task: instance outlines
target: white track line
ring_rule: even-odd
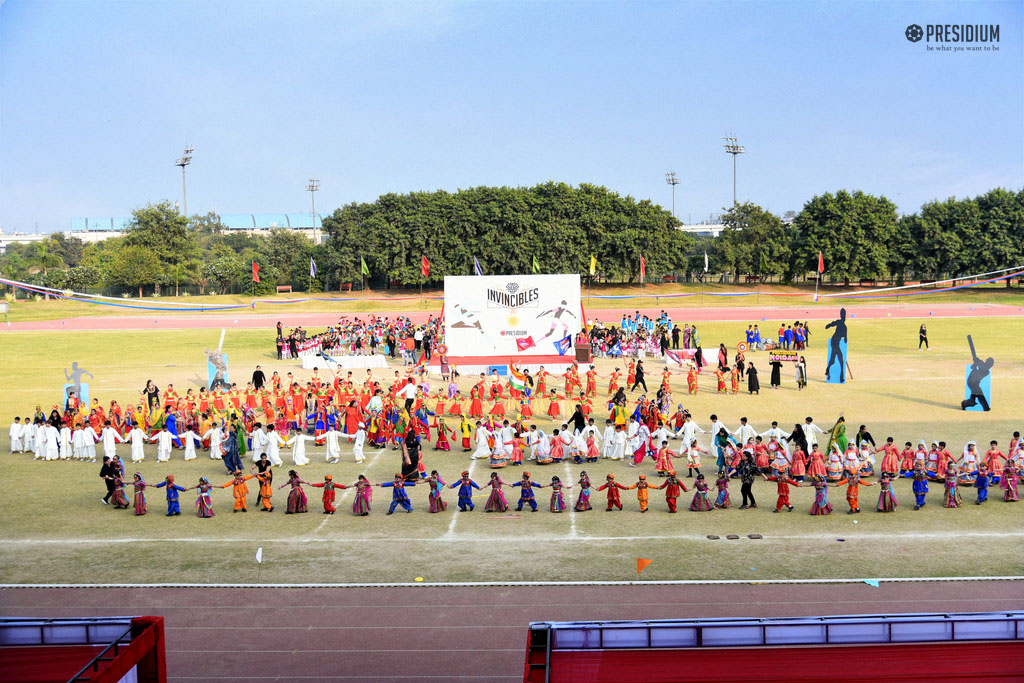
[[[456,536],[454,532],[460,513],[456,498],[456,503],[450,507],[452,519],[447,530],[438,540],[455,540]],[[472,458],[468,470],[470,479],[472,480],[474,469],[477,463],[477,459]],[[474,507],[473,511],[475,512],[475,502]]]
[[[570,493],[572,489],[568,489],[565,494],[566,502],[570,520],[570,530],[568,536],[571,539],[577,539],[578,537],[574,504]],[[564,467],[566,474],[565,480],[570,486],[574,485],[572,472],[567,459],[564,463]]]
[[[476,536],[469,534],[450,537],[442,536],[430,538],[414,537],[363,538],[351,537],[333,539],[308,536],[297,537],[261,538],[260,543],[273,543],[294,544],[314,541],[324,543],[385,543],[404,542],[408,543],[467,542],[496,543],[534,543],[538,541],[566,540],[565,534],[546,534],[526,536]],[[22,546],[43,545],[94,545],[128,543],[228,543],[255,542],[251,537],[227,538],[222,537],[148,538],[121,538],[98,539],[0,539],[0,545]],[[860,533],[847,530],[827,533],[776,535],[766,535],[761,539],[748,539],[743,535],[738,541],[819,540],[832,540],[844,537],[847,541],[866,540],[896,540],[903,541],[926,540],[946,540],[963,537],[961,532],[937,533]],[[712,541],[701,534],[679,534],[675,535],[581,536],[572,540],[580,542],[609,542],[667,540],[678,541]],[[970,536],[980,538],[1024,538],[1023,532],[975,532]],[[726,544],[732,542],[724,538],[719,540]]]
[[[95,588],[112,589],[135,588],[228,588],[232,589],[299,588],[355,588],[488,587],[627,586],[676,585],[749,585],[858,584],[869,580],[890,583],[989,581],[1024,581],[1024,576],[1005,576],[857,578],[792,579],[759,580],[754,578],[748,579],[618,581],[535,581],[454,582],[366,583],[271,583],[255,586],[251,583],[132,583],[16,584],[0,584],[0,590],[12,588],[46,589],[61,588]]]

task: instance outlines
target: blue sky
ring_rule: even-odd
[[[395,192],[493,185],[531,185],[549,180],[592,183],[671,206],[665,171],[675,170],[681,179],[675,199],[679,218],[701,220],[732,202],[732,166],[720,138],[732,132],[749,151],[739,159],[739,196],[781,214],[824,192],[846,188],[886,195],[909,213],[928,200],[1024,186],[1024,2],[1004,2],[161,2],[36,2],[9,0],[0,6],[0,227],[7,232],[66,229],[72,216],[120,216],[149,201],[181,199],[181,176],[173,163],[187,142],[196,148],[188,175],[189,213],[308,211],[307,178],[321,177],[318,211]],[[999,23],[999,51],[945,54],[906,40],[904,30],[911,23]]]

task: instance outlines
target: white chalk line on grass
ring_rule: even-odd
[[[377,449],[376,453],[364,467],[364,471],[370,471],[382,454],[387,451],[387,446],[381,449]],[[335,509],[341,509],[342,505],[346,503],[348,498],[356,489],[350,485],[339,498]],[[334,515],[327,515],[314,532],[315,535],[320,532],[332,518]],[[357,462],[354,464],[363,464]]]
[[[453,540],[457,538],[454,532],[459,516],[459,509],[456,503],[452,509],[452,519],[446,532],[439,538],[446,540]],[[472,480],[474,470],[478,459],[472,457],[468,470],[470,479]]]
[[[662,540],[685,541],[711,541],[705,535],[693,534],[667,535],[581,536],[570,539],[566,534],[544,534],[509,536],[490,536],[456,535],[449,538],[447,534],[437,537],[397,537],[393,536],[354,538],[324,538],[308,536],[275,538],[229,537],[142,538],[68,539],[0,539],[0,546],[7,545],[91,545],[129,543],[268,543],[301,544],[312,542],[352,544],[369,543],[433,543],[470,542],[493,543],[533,543],[547,541],[609,542]],[[742,535],[739,540],[771,541],[776,540],[817,540],[843,538],[848,541],[865,540],[886,540],[903,541],[926,540],[945,540],[964,537],[961,532],[913,533],[898,534],[890,533],[856,533],[849,530],[826,533],[765,535],[760,539],[749,539]],[[971,538],[1024,538],[1024,531],[1018,532],[971,532]],[[728,544],[730,540],[722,538],[723,543]]]
[[[19,588],[35,589],[78,588],[108,589],[147,588],[212,588],[216,589],[313,588],[414,588],[426,587],[445,588],[476,587],[582,587],[601,586],[760,585],[860,584],[870,580],[883,583],[1024,581],[1024,576],[1003,576],[927,577],[817,578],[793,579],[758,579],[753,577],[745,579],[667,580],[528,581],[409,582],[405,583],[173,583],[77,583],[59,584],[1,583],[0,589]]]

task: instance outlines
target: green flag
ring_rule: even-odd
[[[768,272],[768,265],[765,253],[761,251],[761,271],[763,274]]]
[[[370,276],[370,272],[365,260],[361,256],[361,271],[363,275],[368,277]]]
[[[535,254],[532,258],[532,270],[534,274],[540,273],[540,265]]]

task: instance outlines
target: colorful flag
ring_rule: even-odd
[[[609,350],[609,355],[618,356],[623,356],[623,350],[621,345],[621,341],[616,341],[615,345]]]
[[[311,256],[310,261],[310,277],[316,277],[317,273],[317,267],[314,259]]]
[[[429,277],[430,268],[430,264],[424,254],[421,258],[421,272],[424,278]]]
[[[474,265],[474,271],[475,275],[482,276],[483,272],[480,264],[475,255],[473,259]]]
[[[572,339],[571,335],[568,335],[560,340],[552,343],[559,355],[564,355],[572,349]]]
[[[597,263],[594,255],[592,255],[590,261],[590,265],[589,272],[590,276],[594,276],[596,273],[596,267]]]
[[[370,272],[364,258],[361,257],[361,271],[364,276],[370,276]]]
[[[509,369],[509,382],[510,388],[520,392],[525,392],[528,386],[526,376],[516,368],[514,364],[510,364]]]
[[[708,257],[706,250],[705,249],[704,256],[704,271],[706,274],[709,270],[709,266]]]
[[[641,254],[640,259],[640,272],[639,274],[641,282],[645,279],[646,275],[646,261],[645,259]]]
[[[763,274],[768,272],[768,265],[766,256],[765,252],[761,252],[761,273]]]
[[[823,255],[821,251],[819,251],[818,270],[816,271],[820,274],[824,274],[824,268]]]
[[[532,258],[532,273],[536,274],[540,273],[540,265],[535,254]]]
[[[637,573],[640,574],[645,568],[651,564],[653,560],[649,559],[641,558],[637,558]]]
[[[518,351],[522,352],[527,350],[536,346],[536,343],[532,336],[516,339],[516,343]]]
[[[256,283],[260,282],[259,273],[260,268],[254,260],[252,263],[252,281]]]

